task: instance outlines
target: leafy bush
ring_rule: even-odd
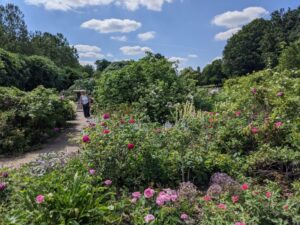
[[[30,92],[23,92],[15,88],[8,88],[2,87],[0,90],[0,95],[3,100],[0,104],[0,154],[10,154],[23,152],[29,149],[29,147],[40,143],[50,136],[55,134],[54,128],[65,126],[65,121],[74,118],[74,106],[68,101],[59,99],[56,93],[52,90],[39,87]]]

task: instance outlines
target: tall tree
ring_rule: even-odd
[[[97,72],[103,72],[111,63],[111,62],[105,59],[101,59],[103,60],[97,60],[95,63],[97,68]]]
[[[215,85],[219,85],[227,78],[225,74],[223,73],[222,68],[222,63],[223,63],[222,59],[217,59],[219,60],[215,60],[210,64],[209,64],[203,69],[200,83],[203,85],[213,84]]]

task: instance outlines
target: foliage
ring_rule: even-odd
[[[69,101],[61,100],[53,90],[46,89],[42,87],[38,87],[31,92],[23,92],[15,88],[8,88],[2,87],[0,90],[0,95],[3,100],[0,106],[0,150],[0,154],[10,154],[23,152],[29,149],[30,146],[35,145],[45,140],[49,135],[53,135],[57,132],[53,128],[61,127],[65,125],[65,121],[74,118],[74,111],[73,106]]]
[[[300,69],[300,38],[299,40],[293,43],[284,50],[283,51],[279,59],[279,67],[282,69]]]
[[[200,84],[203,85],[207,85],[212,84],[219,85],[227,78],[225,74],[223,73],[222,68],[222,63],[223,63],[222,59],[216,59],[218,60],[214,60],[212,63],[205,66],[202,72],[202,75],[200,80]]]

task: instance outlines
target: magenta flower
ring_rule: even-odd
[[[82,139],[83,142],[86,143],[90,142],[90,137],[88,135],[84,135]]]
[[[106,186],[110,186],[112,183],[112,181],[110,180],[105,180],[104,183]]]
[[[253,127],[252,126],[251,131],[253,134],[257,134],[259,131],[259,129],[255,127]]]
[[[105,129],[104,131],[103,129],[103,134],[109,134],[110,132],[110,130]]]
[[[148,223],[156,219],[155,218],[152,214],[151,214],[149,214],[145,216],[144,219],[146,223]]]
[[[149,188],[145,189],[147,190],[144,190],[144,194],[145,198],[149,198],[153,197],[153,196],[155,192],[153,189]]]
[[[267,198],[271,198],[272,197],[272,193],[268,191],[267,193],[266,191],[266,196]]]
[[[206,201],[211,201],[212,199],[212,197],[207,195],[203,197],[203,200]]]
[[[251,91],[254,95],[255,94],[257,93],[257,89],[256,88],[252,88]]]
[[[245,183],[241,186],[241,190],[245,190],[243,191],[248,190],[249,186],[247,183]]]
[[[239,196],[232,196],[232,202],[234,203],[238,202],[239,198]]]
[[[222,209],[226,210],[227,206],[225,204],[221,203],[216,206],[220,209]]]
[[[283,123],[279,121],[280,122],[277,122],[276,121],[275,126],[277,129],[280,128],[283,124]]]
[[[96,170],[94,169],[89,169],[89,173],[92,175],[94,175],[96,172]]]
[[[36,200],[36,203],[40,204],[44,202],[44,198],[46,198],[42,195],[38,195],[35,200]]]
[[[134,149],[135,145],[131,143],[130,142],[127,146],[129,150],[130,150]]]
[[[0,183],[0,191],[4,191],[7,187],[8,186],[4,183]]]
[[[134,119],[130,119],[129,122],[129,124],[135,124],[135,120]]]
[[[278,91],[277,96],[280,97],[284,96],[284,92],[279,92]]]
[[[247,225],[245,223],[241,222],[236,222],[235,225]]]
[[[110,115],[106,113],[106,114],[103,115],[103,119],[107,120],[108,119],[110,118]]]
[[[235,115],[238,117],[241,115],[241,111],[237,111],[236,113],[235,111]]]
[[[133,198],[139,199],[141,197],[141,193],[139,192],[133,192],[132,195]]]
[[[181,219],[185,221],[189,219],[189,217],[186,213],[182,213],[180,217]]]

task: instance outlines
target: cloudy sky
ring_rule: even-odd
[[[269,18],[270,12],[282,8],[296,8],[299,4],[299,0],[0,0],[3,3],[13,3],[19,6],[25,15],[25,19],[30,30],[47,31],[53,33],[63,33],[72,45],[76,46],[82,64],[93,63],[96,59],[105,58],[111,61],[126,59],[137,59],[143,56],[145,50],[163,54],[171,60],[179,60],[180,67],[193,66],[203,66],[222,55],[222,51],[227,39],[244,25],[256,18]]]

